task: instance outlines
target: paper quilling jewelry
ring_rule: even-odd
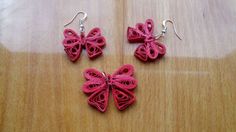
[[[75,15],[69,23],[65,25],[65,27],[72,23],[76,17],[80,14],[84,15],[82,16],[84,17],[79,19],[80,32],[79,36],[74,30],[70,29],[65,29],[64,32],[64,37],[65,37],[63,41],[64,49],[68,56],[70,60],[74,62],[75,61],[79,58],[83,48],[86,49],[88,56],[91,59],[95,58],[101,55],[102,55],[102,48],[106,45],[106,41],[104,37],[101,34],[101,32],[99,28],[94,28],[89,32],[87,36],[85,36],[84,30],[84,26],[83,24],[87,17],[87,14],[84,12],[79,11],[76,15]]]
[[[164,37],[165,34],[167,30],[166,23],[169,22],[173,24],[173,27],[176,35],[181,41],[181,39],[177,33],[175,27],[172,20],[164,20],[162,25],[163,27],[162,33],[157,35],[154,34],[154,24],[152,19],[147,19],[145,23],[146,24],[141,23],[137,23],[135,27],[128,27],[127,32],[127,37],[129,42],[132,43],[142,43],[142,44],[138,46],[138,47],[135,51],[134,55],[140,60],[145,62],[150,61],[156,60],[157,58],[162,56],[166,53],[166,49],[165,45],[159,42],[158,40],[160,37]]]
[[[110,91],[111,91],[116,107],[120,110],[123,110],[135,102],[135,97],[133,91],[133,89],[135,89],[137,85],[137,80],[133,77],[134,71],[134,69],[132,65],[126,64],[128,65],[124,65],[121,67],[111,75],[103,72],[99,72],[98,70],[92,68],[84,70],[84,76],[87,80],[82,87],[83,92],[89,95],[88,101],[88,105],[89,104],[94,107],[101,112],[105,112],[107,108],[108,104],[108,100]]]

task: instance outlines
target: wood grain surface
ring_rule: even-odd
[[[230,0],[102,0],[0,0],[0,132],[7,132],[114,132],[174,132],[236,132],[236,23],[236,0]],[[85,80],[82,75],[84,69],[92,67],[111,73],[123,64],[133,64],[135,68],[135,76],[139,82],[135,94],[138,102],[123,112],[118,111],[114,105],[114,101],[110,98],[107,112],[103,114],[90,107],[87,103],[87,96],[81,91],[81,87]],[[80,59],[75,63],[70,62],[64,52],[62,44],[64,24],[70,20],[79,9],[88,12],[88,18],[84,25],[87,32],[94,27],[100,27],[107,40],[107,44],[103,56],[93,61],[89,60],[84,50]],[[166,37],[161,41],[167,45],[167,53],[164,58],[154,62],[145,64],[136,59],[132,54],[139,44],[128,44],[126,36],[127,26],[132,26],[139,22],[143,22],[148,18],[152,18],[155,23],[155,32],[161,32],[161,23],[165,18],[174,20],[177,30],[183,38],[182,42],[175,36],[170,24]],[[78,21],[69,26],[78,32]]]

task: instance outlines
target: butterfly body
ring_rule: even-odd
[[[99,111],[104,112],[106,111],[108,105],[108,101],[110,90],[111,92],[116,106],[119,110],[123,110],[125,109],[135,101],[135,97],[133,92],[132,91],[137,85],[137,81],[133,76],[133,67],[130,65],[124,65],[124,66],[120,68],[113,74],[112,75],[103,73],[100,72],[95,69],[89,69],[85,70],[84,75],[85,79],[86,78],[87,82],[85,82],[82,89],[87,94],[89,94],[88,103],[92,106],[98,109]]]

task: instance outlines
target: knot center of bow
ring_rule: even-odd
[[[85,48],[85,44],[87,40],[85,35],[86,34],[82,33],[80,35],[81,44],[83,48]]]
[[[105,74],[105,80],[107,84],[107,85],[111,86],[113,82],[112,79],[111,75],[109,74]]]
[[[146,36],[144,42],[146,43],[155,41],[155,37],[151,35],[147,35],[149,36]]]

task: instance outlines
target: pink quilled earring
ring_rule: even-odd
[[[102,55],[102,48],[106,45],[106,41],[104,37],[101,35],[101,31],[100,28],[94,28],[89,32],[87,36],[85,36],[84,29],[84,23],[87,17],[87,13],[80,11],[72,18],[72,20],[67,24],[63,26],[65,27],[71,24],[80,13],[81,15],[82,13],[83,17],[79,19],[79,27],[80,34],[78,35],[74,30],[70,29],[65,29],[64,32],[64,37],[65,37],[63,41],[64,49],[68,56],[71,61],[76,61],[80,56],[82,49],[86,49],[88,57],[91,59],[93,59],[101,55]]]
[[[87,81],[86,81],[82,87],[83,92],[89,95],[88,101],[88,105],[89,104],[94,107],[101,112],[105,112],[107,108],[108,104],[108,100],[110,91],[111,91],[115,104],[118,109],[119,110],[123,110],[135,102],[135,97],[133,92],[131,91],[136,88],[137,84],[137,80],[133,77],[134,71],[134,69],[132,65],[126,64],[121,67],[115,72],[111,75],[104,72],[100,72],[97,70],[92,68],[84,70],[84,76]]]
[[[127,32],[127,37],[129,42],[132,43],[144,43],[140,45],[139,45],[134,54],[138,59],[145,62],[150,61],[156,60],[158,58],[162,56],[166,53],[166,49],[165,45],[159,42],[159,38],[164,37],[165,33],[167,32],[167,28],[166,23],[169,22],[173,24],[174,31],[176,36],[181,40],[180,36],[177,34],[175,26],[172,20],[164,20],[162,25],[163,27],[161,34],[155,35],[154,32],[154,24],[152,19],[147,19],[145,23],[146,24],[141,23],[137,23],[135,27],[128,27]]]

